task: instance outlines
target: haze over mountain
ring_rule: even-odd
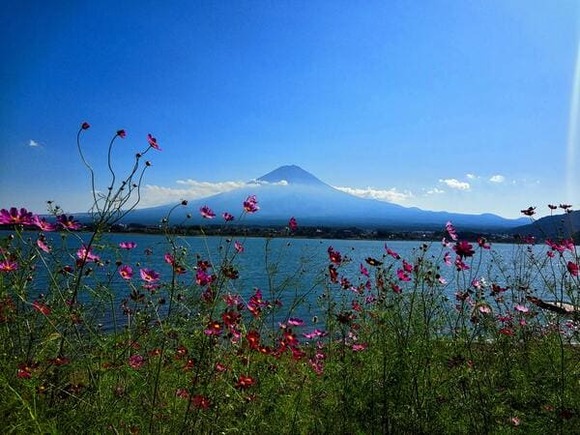
[[[491,214],[470,215],[447,212],[436,212],[406,207],[382,201],[357,197],[334,188],[320,180],[312,174],[295,165],[289,165],[280,167],[254,180],[250,181],[243,187],[201,199],[191,200],[187,207],[179,207],[172,212],[171,221],[175,224],[197,224],[202,222],[199,212],[200,207],[208,205],[216,214],[215,220],[203,220],[205,224],[222,223],[221,213],[228,211],[237,218],[241,214],[243,201],[250,195],[256,195],[260,209],[257,213],[247,214],[242,223],[250,225],[286,225],[290,217],[294,216],[300,225],[315,226],[351,226],[363,228],[371,228],[439,230],[450,220],[462,229],[495,230],[504,230],[525,224],[527,220],[517,219],[507,219]],[[126,217],[125,222],[152,224],[158,223],[175,204],[136,210]],[[192,218],[186,219],[187,214]]]

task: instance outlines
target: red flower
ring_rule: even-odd
[[[289,221],[288,226],[290,230],[290,231],[294,231],[297,229],[298,225],[296,219],[293,217],[291,217]]]
[[[211,405],[211,401],[206,397],[202,395],[195,395],[191,398],[191,402],[193,406],[199,409],[208,409]]]
[[[457,242],[454,248],[455,251],[460,258],[470,257],[474,255],[474,251],[472,245],[466,241],[459,241],[461,242]]]
[[[150,147],[155,149],[161,151],[161,149],[158,144],[157,141],[157,139],[150,134],[148,134],[147,139]]]
[[[236,385],[236,388],[243,389],[247,389],[252,386],[256,383],[256,380],[250,376],[240,375],[238,378]]]
[[[46,316],[50,315],[51,314],[51,310],[48,306],[43,303],[38,301],[34,301],[32,304],[33,309],[42,314]]]
[[[333,263],[338,265],[339,264],[342,262],[342,258],[340,252],[334,250],[332,246],[329,246],[329,248],[327,250],[329,256],[329,260]]]
[[[571,261],[570,260],[567,264],[567,269],[572,276],[578,276],[579,274],[579,265]]]
[[[134,369],[138,369],[142,367],[144,365],[145,361],[144,357],[140,355],[136,354],[131,356],[130,355],[128,362],[129,366],[133,368]]]

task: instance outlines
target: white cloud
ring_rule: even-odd
[[[501,175],[497,174],[499,175],[494,175],[491,177],[490,177],[489,181],[493,183],[502,183],[505,181],[505,177]]]
[[[162,205],[183,200],[192,200],[206,197],[240,188],[251,184],[257,187],[268,185],[276,185],[285,186],[289,183],[284,180],[274,183],[270,183],[258,180],[253,180],[249,183],[242,181],[208,182],[189,179],[184,180],[177,180],[176,184],[183,186],[178,188],[155,185],[145,185],[142,190],[141,194],[142,198],[139,204],[140,207],[148,207],[158,205]]]
[[[478,177],[474,174],[469,173],[467,174],[466,175],[468,179],[472,179],[472,180],[477,178]]]
[[[399,192],[396,188],[386,189],[376,189],[369,187],[364,189],[347,187],[334,187],[337,189],[349,194],[360,197],[365,198],[396,203],[403,203],[414,196],[411,192]]]
[[[445,192],[445,191],[436,187],[432,188],[434,189],[430,189],[425,192],[429,195],[442,194],[446,193]]]
[[[32,147],[39,147],[40,145],[40,143],[39,142],[32,139],[30,139],[28,143],[29,146]]]
[[[469,190],[470,188],[470,184],[466,182],[463,182],[453,178],[449,179],[440,179],[439,182],[444,184],[448,186],[450,188],[460,190]]]

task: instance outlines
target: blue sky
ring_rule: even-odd
[[[98,188],[107,186],[105,153],[111,136],[122,127],[128,137],[115,145],[115,169],[121,173],[131,165],[131,156],[146,145],[147,133],[155,135],[164,151],[148,155],[153,164],[145,178],[142,205],[147,206],[200,197],[240,185],[285,164],[297,164],[329,184],[358,195],[426,209],[473,213],[490,212],[513,218],[530,205],[547,211],[546,204],[567,202],[580,207],[580,136],[577,132],[580,68],[577,64],[580,30],[580,5],[574,0],[541,0],[330,1],[22,1],[2,4],[0,24],[0,208],[18,206],[44,213],[46,200],[55,200],[66,212],[86,211],[90,205],[90,183],[76,151],[75,134],[82,121],[92,124],[83,138],[87,156],[100,174]]]

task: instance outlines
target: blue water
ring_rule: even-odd
[[[402,264],[386,254],[385,241],[276,238],[242,238],[236,240],[243,244],[244,251],[235,255],[232,264],[239,273],[239,279],[229,280],[221,293],[239,294],[247,300],[257,288],[262,290],[264,299],[271,301],[278,300],[282,302],[281,319],[290,314],[299,317],[311,317],[318,314],[318,300],[328,283],[327,275],[329,262],[327,250],[330,245],[349,261],[339,269],[339,276],[347,276],[354,286],[366,279],[360,272],[361,263],[372,274],[373,268],[364,261],[368,256],[394,265],[393,274]],[[452,300],[456,291],[468,288],[475,279],[512,287],[520,284],[531,291],[544,292],[542,272],[529,264],[530,253],[526,246],[507,244],[493,244],[492,250],[480,250],[475,243],[476,255],[466,260],[470,268],[459,275],[454,267],[444,265],[442,260],[444,252],[451,252],[451,259],[455,258],[454,253],[439,242],[389,241],[387,246],[411,264],[420,255],[440,266],[439,272],[447,282],[439,287],[443,295]],[[94,251],[105,264],[101,267],[93,265],[94,273],[87,281],[93,288],[111,292],[111,305],[118,312],[117,321],[124,322],[118,306],[131,292],[130,284],[118,275],[116,261],[133,267],[134,276],[131,281],[137,289],[142,283],[139,276],[139,268],[152,268],[161,274],[160,282],[169,282],[172,276],[171,268],[164,260],[164,254],[172,250],[166,238],[159,235],[133,234],[106,234],[96,245]],[[196,259],[208,260],[217,270],[224,257],[233,258],[235,241],[222,237],[176,237],[173,241],[179,252],[184,252],[183,262],[187,269],[186,273],[178,276],[178,282],[184,294],[199,290],[194,281]],[[68,249],[73,255],[62,256],[64,264],[74,265],[74,253],[91,235],[81,233],[70,236],[63,242],[57,233],[48,235],[56,253],[60,245],[64,252]],[[39,262],[29,293],[31,300],[48,290],[48,276]],[[540,261],[546,261],[546,246],[535,246],[531,252]],[[111,326],[112,318],[104,306],[101,321],[106,329]],[[131,251],[119,249],[118,243],[130,240],[138,245]],[[90,291],[81,290],[80,301],[88,302],[91,297]],[[31,232],[24,235],[34,241],[37,235]],[[162,288],[155,297],[167,297]],[[293,307],[293,302],[302,298],[299,307]],[[9,233],[2,231],[0,237]]]

